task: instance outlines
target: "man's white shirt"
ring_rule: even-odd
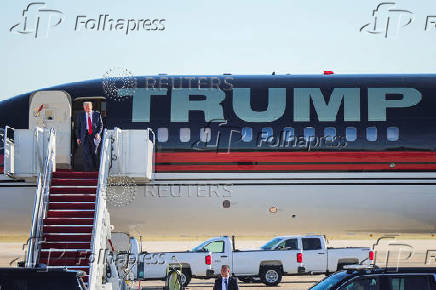
[[[86,120],[85,118],[86,129],[89,130],[88,120],[88,116],[89,116],[91,120],[91,125],[92,123],[92,112],[94,111],[92,111],[89,113],[85,112],[86,117],[85,115]]]
[[[222,277],[222,290],[228,290],[229,282],[229,277],[226,278]],[[227,280],[227,287],[225,281]]]

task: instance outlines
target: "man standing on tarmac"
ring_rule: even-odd
[[[101,140],[101,135],[103,128],[103,124],[100,112],[94,111],[92,109],[92,102],[84,102],[83,105],[84,111],[78,114],[75,126],[77,142],[78,146],[82,146],[83,161],[84,171],[97,171],[97,160],[98,147]]]
[[[230,267],[227,265],[222,265],[221,270],[221,277],[217,278],[214,285],[213,290],[239,290],[238,282],[236,277],[230,276]]]

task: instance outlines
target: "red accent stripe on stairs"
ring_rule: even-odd
[[[69,251],[52,251],[48,250],[50,251],[41,251],[40,254],[40,258],[59,259],[66,259],[71,258],[79,260],[80,259],[85,259],[89,258],[91,254],[90,251],[73,251],[75,250]]]
[[[78,203],[64,202],[50,202],[49,205],[49,210],[54,209],[77,209],[82,210],[86,209],[93,210],[95,207],[95,203],[93,202]]]
[[[64,243],[62,242],[44,242],[41,244],[41,248],[44,249],[89,249],[91,248],[91,244],[86,242],[79,243],[71,242]]]
[[[85,258],[79,259],[72,258],[60,259],[55,259],[39,258],[39,263],[45,264],[48,266],[88,266],[89,264],[89,259]]]
[[[87,234],[79,235],[80,234],[74,235],[70,235],[52,234],[44,234],[43,239],[44,241],[49,242],[90,242],[91,240],[91,234]]]
[[[57,178],[53,178],[51,182],[51,185],[54,186],[96,186],[97,184],[97,179],[67,179]]]
[[[98,172],[80,172],[62,171],[56,171],[58,172],[53,172],[52,177],[55,178],[80,179],[78,178],[87,179],[97,179],[98,177]]]
[[[71,195],[58,195],[50,194],[49,199],[50,202],[95,202],[96,195],[88,194],[90,195],[81,195],[77,194]]]
[[[45,225],[43,228],[44,233],[48,233],[46,234],[53,233],[92,233],[92,226],[63,226],[49,225]]]
[[[94,218],[94,211],[79,211],[69,210],[71,211],[65,210],[49,210],[47,214],[47,217],[50,218],[59,218],[63,217],[72,218]]]
[[[92,218],[45,218],[43,222],[44,225],[93,225],[94,219]]]
[[[96,194],[96,188],[86,188],[68,187],[63,187],[61,188],[50,188],[50,194]]]

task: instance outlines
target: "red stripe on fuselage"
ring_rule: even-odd
[[[227,153],[205,152],[177,152],[167,153],[165,152],[156,154],[156,172],[209,171],[223,172],[228,171],[383,171],[390,170],[394,171],[401,170],[424,170],[432,171],[436,170],[436,152],[397,151],[399,152],[233,152]]]
[[[4,170],[3,169],[4,159],[4,155],[2,154],[0,154],[0,174],[3,174]]]

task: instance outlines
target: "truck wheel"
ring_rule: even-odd
[[[282,276],[282,272],[280,268],[281,267],[267,266],[263,268],[260,277],[262,282],[268,286],[276,286],[281,282]]]
[[[192,278],[191,272],[190,269],[186,268],[182,268],[181,283],[183,287],[186,287],[190,282]]]

